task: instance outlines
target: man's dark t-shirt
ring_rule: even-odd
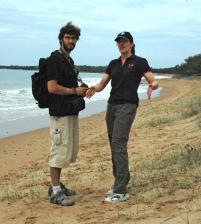
[[[68,88],[77,87],[78,85],[77,80],[77,76],[74,70],[74,64],[73,60],[69,56],[69,61],[59,51],[54,51],[51,55],[48,60],[47,71],[47,81],[54,80],[56,80],[58,84]],[[64,96],[65,95],[50,94],[49,110],[49,114],[52,116],[59,116],[76,115],[78,114],[72,113],[71,113],[68,107],[67,103],[68,99],[72,98],[73,96],[74,95]]]
[[[133,103],[138,105],[139,101],[137,91],[142,77],[145,72],[151,71],[151,69],[146,59],[141,57],[132,55],[131,57],[127,58],[124,64],[122,66],[121,59],[121,58],[116,59],[111,61],[106,69],[105,73],[109,75],[111,79],[111,84],[112,88],[110,94],[110,96],[108,102],[110,104],[118,104]]]

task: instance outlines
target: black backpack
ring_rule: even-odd
[[[47,77],[46,73],[47,65],[48,58],[40,58],[39,61],[39,71],[34,73],[31,77],[32,81],[32,92],[33,96],[37,102],[39,108],[48,108],[49,106],[49,94],[47,86]]]

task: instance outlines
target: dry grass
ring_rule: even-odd
[[[154,200],[158,197],[162,197],[166,195],[173,194],[178,190],[189,190],[194,191],[199,190],[199,186],[201,182],[201,146],[197,147],[191,147],[189,144],[176,151],[167,156],[153,160],[142,160],[140,164],[134,169],[136,174],[134,178],[135,182],[134,186],[135,188],[134,195],[141,195],[141,199],[140,202],[150,200],[150,194],[146,194],[151,192],[151,200]]]
[[[75,210],[78,208],[83,209],[76,216],[78,223],[160,223],[158,222],[143,222],[151,217],[154,218],[170,207],[175,209],[170,214],[162,216],[165,223],[197,223],[191,222],[194,212],[201,212],[201,206],[200,190],[201,182],[201,94],[200,81],[196,81],[194,87],[190,87],[181,94],[154,101],[148,106],[139,108],[138,114],[131,133],[129,146],[130,162],[130,168],[132,176],[130,183],[131,187],[130,192],[131,198],[126,204],[114,205],[109,207],[100,205],[106,190],[112,182],[111,173],[111,159],[108,150],[107,131],[91,135],[91,139],[82,140],[82,149],[78,162],[71,169],[67,169],[63,172],[64,182],[70,183],[72,187],[80,193],[77,197],[78,205]],[[49,183],[49,172],[45,162],[42,166],[36,169],[31,169],[1,181],[0,186],[0,201],[14,201],[24,199],[29,200],[30,203],[38,204],[42,201],[48,201],[47,191],[47,187]],[[65,223],[65,220],[55,214],[48,217],[42,223]]]
[[[0,184],[0,200],[8,200],[15,201],[19,199],[28,198],[32,203],[36,203],[42,200],[47,199],[47,190],[45,190],[44,186],[47,187],[48,179],[48,169],[47,167],[36,170],[30,170],[23,172],[20,174],[18,174],[17,180],[12,177],[9,178],[4,182]]]
[[[165,194],[172,194],[181,189],[194,189],[194,183],[201,183],[201,145],[194,145],[186,144],[175,150],[169,155],[165,155],[159,159],[160,158],[141,159],[137,166],[133,167],[131,166],[131,171],[135,170],[134,182],[133,183],[136,190],[134,193],[140,194],[142,199],[146,201],[146,194],[151,192],[151,198],[161,197]],[[153,106],[143,114],[144,116],[139,118],[136,122],[137,127],[141,126],[147,128],[152,127],[152,128],[175,122],[180,122],[193,116],[196,116],[198,127],[201,128],[201,97],[193,98],[190,95],[184,99],[182,97],[178,100],[164,104]],[[0,185],[0,200],[15,200],[25,198],[29,198],[32,202],[36,203],[39,201],[47,199],[47,195],[46,188],[48,184],[48,167],[37,170],[33,170],[27,171],[19,175],[17,182],[10,179]],[[99,181],[105,179],[107,181],[110,175],[104,164],[103,160],[99,165],[99,176],[91,176],[91,186],[95,186],[97,180]],[[97,159],[101,159],[101,150],[103,146],[99,147],[95,147],[94,154]],[[145,116],[148,114],[154,111],[153,116]],[[79,185],[82,185],[82,180],[79,178]],[[195,93],[198,89],[194,89]]]

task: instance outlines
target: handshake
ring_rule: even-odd
[[[80,76],[78,76],[77,81],[81,83],[80,87],[83,87],[88,89],[89,88],[87,84],[83,82]]]
[[[81,85],[77,87],[76,90],[77,95],[80,95],[84,97],[87,96],[85,97],[90,98],[95,94],[96,90],[94,86],[93,88],[93,86],[89,88],[89,86],[85,83],[84,83],[79,75],[78,74],[77,80],[80,84]]]
[[[76,71],[77,77],[78,75],[77,80],[80,84],[80,86],[78,86],[75,90],[77,95],[79,95],[85,97],[86,96],[86,92],[89,88],[87,84],[83,82],[80,76],[79,77],[79,73],[80,72]]]
[[[76,88],[76,94],[79,95],[84,96],[82,97],[87,97],[89,99],[95,94],[96,90],[94,86],[93,86],[89,88],[87,84],[84,85],[82,84]]]

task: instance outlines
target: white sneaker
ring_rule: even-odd
[[[129,199],[129,194],[127,193],[125,194],[114,194],[111,196],[106,197],[104,200],[104,202],[113,203],[124,201],[125,201]]]
[[[115,195],[114,194],[113,186],[107,191],[106,195],[107,197]],[[129,185],[126,186],[127,190],[129,189]]]

